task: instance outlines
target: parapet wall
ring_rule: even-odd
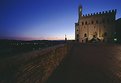
[[[0,61],[0,83],[44,83],[46,81],[53,71],[60,63],[67,54],[68,53],[70,48],[72,48],[68,45],[62,44],[63,45],[54,46],[56,47],[51,47],[46,49],[35,51],[28,53],[23,54],[8,58],[4,59],[6,60]]]
[[[84,17],[92,16],[99,15],[103,15],[110,14],[114,14],[118,11],[116,9],[114,10],[112,10],[100,12],[94,13],[83,15],[81,16]]]

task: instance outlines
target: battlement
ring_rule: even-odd
[[[114,10],[105,11],[94,13],[82,15],[82,17],[86,17],[90,16],[101,15],[112,14],[116,14],[117,10],[116,9],[112,9]]]

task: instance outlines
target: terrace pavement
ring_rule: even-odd
[[[67,57],[66,57],[58,67],[49,78],[46,83],[121,83],[121,49],[121,45],[113,44],[83,44],[75,43]]]

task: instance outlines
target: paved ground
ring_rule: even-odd
[[[71,50],[70,54],[66,57],[60,65],[53,73],[47,81],[47,83],[121,83],[121,79],[120,81],[121,75],[121,45],[103,44],[78,44],[76,43]]]

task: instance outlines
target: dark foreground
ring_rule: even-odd
[[[47,83],[121,83],[121,45],[97,44],[75,44],[71,50],[70,54],[66,57],[60,65],[53,73],[47,81]]]

